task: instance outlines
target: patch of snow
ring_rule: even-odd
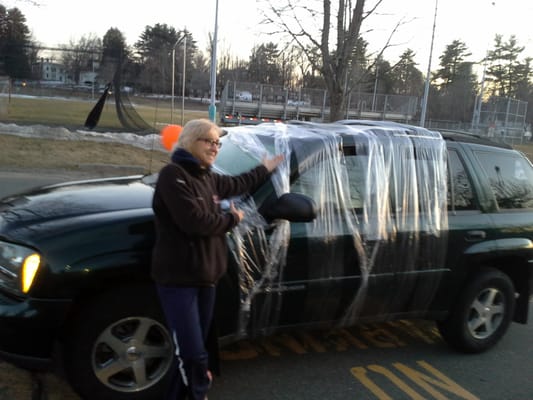
[[[28,138],[34,138],[60,140],[81,140],[101,142],[116,142],[133,146],[149,150],[158,150],[168,152],[163,146],[159,134],[140,135],[134,133],[120,132],[99,132],[80,129],[72,130],[62,127],[53,127],[41,125],[21,125],[0,123],[0,135],[8,134]]]

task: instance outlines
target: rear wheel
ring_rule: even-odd
[[[161,398],[166,384],[166,378],[174,361],[172,340],[164,323],[157,299],[144,293],[123,291],[118,293],[108,294],[91,303],[90,307],[86,307],[74,323],[65,353],[66,372],[73,387],[84,398],[135,400]]]
[[[437,322],[438,329],[445,341],[458,350],[470,353],[476,353],[484,351],[496,344],[506,332],[512,320],[515,307],[515,293],[513,283],[506,274],[494,269],[485,269],[476,276],[465,288],[458,298],[446,320]]]

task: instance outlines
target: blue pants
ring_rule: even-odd
[[[213,314],[216,291],[215,287],[168,287],[157,285],[158,294],[169,329],[173,337],[175,347],[176,363],[175,379],[172,378],[165,400],[180,400],[188,398],[192,400],[204,400],[209,387],[210,381],[207,375],[208,365],[208,353],[205,345]]]

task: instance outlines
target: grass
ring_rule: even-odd
[[[168,153],[157,150],[151,151],[124,144],[110,142],[102,143],[91,141],[75,141],[19,137],[14,135],[0,134],[0,169],[55,169],[73,171],[79,170],[90,171],[100,170],[105,166],[122,166],[133,167],[140,172],[146,173],[159,170],[168,160]],[[83,128],[87,115],[97,102],[88,94],[86,98],[12,96],[11,98],[0,98],[0,117],[2,122],[23,125],[63,126],[69,129]],[[181,102],[176,102],[171,119],[171,109],[169,100],[135,98],[135,110],[157,133],[172,120],[176,124],[181,124]],[[96,130],[103,131],[124,131],[116,114],[114,102],[112,98],[106,102]],[[192,119],[208,117],[208,104],[189,101],[183,113],[184,123]]]
[[[35,124],[74,127],[83,127],[87,116],[98,100],[92,99],[90,93],[84,97],[39,97],[15,96],[0,98],[0,117],[2,122],[22,124]],[[135,110],[147,124],[157,130],[171,122],[181,125],[181,101],[176,101],[172,112],[170,100],[157,98],[149,99],[137,97],[133,97],[132,101]],[[116,112],[114,100],[111,96],[105,103],[98,125],[98,129],[118,130],[123,129]],[[195,118],[208,118],[208,104],[188,100],[183,115],[183,123]]]
[[[527,156],[529,160],[533,162],[533,143],[529,144],[515,145],[513,147],[517,150],[521,151],[523,153]]]
[[[168,153],[157,150],[151,151],[124,144],[106,142],[57,140],[19,137],[14,135],[5,135],[0,133],[0,169],[47,169],[73,171],[82,170],[90,173],[91,169],[100,173],[104,166],[128,166],[144,173],[158,171],[168,160]],[[35,96],[20,96],[0,97],[0,120],[5,123],[14,123],[18,125],[32,125],[61,126],[72,130],[83,128],[87,116],[98,100],[92,98],[91,93],[82,94],[77,96],[59,96],[55,97]],[[176,124],[181,125],[181,101],[177,101],[171,116],[171,100],[141,98],[133,97],[135,110],[157,133],[172,120]],[[96,131],[124,131],[117,116],[113,96],[106,101]],[[186,101],[187,109],[183,110],[183,123],[196,118],[208,118],[208,104],[194,101]]]
[[[45,170],[56,170],[79,171],[100,173],[104,167],[108,167],[111,174],[117,166],[125,167],[138,173],[146,173],[158,171],[168,160],[169,154],[158,150],[145,150],[140,148],[119,143],[107,142],[56,140],[51,139],[25,138],[12,135],[0,135],[0,169],[29,169],[37,172]]]

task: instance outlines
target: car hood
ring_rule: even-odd
[[[153,193],[153,187],[143,181],[142,176],[134,176],[130,177],[110,178],[69,182],[41,187],[27,192],[4,198],[0,202],[0,237],[16,239],[18,232],[31,227],[34,233],[41,227],[53,225],[57,228],[61,225],[61,220],[65,225],[80,217],[130,210],[151,208],[151,204]]]

